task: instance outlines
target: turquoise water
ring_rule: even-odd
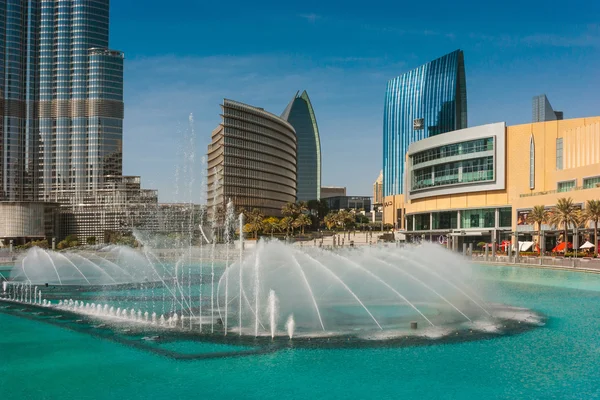
[[[185,398],[220,399],[360,399],[364,398],[387,399],[419,398],[424,399],[541,399],[558,398],[587,399],[600,397],[600,276],[591,274],[505,267],[479,267],[476,273],[484,279],[488,299],[534,309],[549,317],[546,326],[523,334],[475,342],[422,347],[336,350],[286,349],[278,352],[237,358],[179,361],[96,337],[55,326],[0,313],[0,399],[181,399]],[[181,341],[160,346],[173,346],[179,351],[197,351],[198,342]],[[220,351],[209,346],[206,351]]]

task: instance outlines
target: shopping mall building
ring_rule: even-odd
[[[499,242],[506,240],[535,240],[537,228],[526,223],[527,213],[537,204],[551,208],[561,197],[570,197],[583,207],[587,200],[600,198],[600,117],[593,117],[524,124],[506,127],[505,122],[463,129],[429,137],[409,145],[405,162],[404,193],[384,197],[384,221],[395,226],[398,231],[406,235],[407,240],[424,239],[446,243],[455,249],[462,248],[462,243]],[[553,226],[542,226],[546,237],[545,249],[551,248],[560,234]]]

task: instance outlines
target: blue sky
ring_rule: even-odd
[[[388,80],[433,59],[459,48],[464,50],[467,76],[469,126],[502,121],[512,124],[531,122],[531,96],[546,93],[555,109],[564,111],[566,118],[600,115],[600,2],[594,1],[437,1],[320,1],[284,2],[233,0],[219,2],[203,0],[112,0],[111,5],[111,47],[126,53],[125,84],[126,114],[124,140],[124,174],[142,175],[144,187],[160,189],[160,202],[185,201],[182,191],[176,189],[176,170],[181,161],[188,114],[194,113],[198,155],[196,176],[200,174],[200,156],[204,155],[212,130],[219,122],[220,102],[226,97],[261,107],[279,115],[297,90],[307,90],[314,106],[321,134],[323,161],[323,185],[347,186],[349,195],[370,195],[382,163],[382,118],[385,87]],[[201,185],[195,184],[194,201],[202,202]]]

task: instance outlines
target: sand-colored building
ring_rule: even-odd
[[[429,240],[450,241],[455,248],[467,243],[489,242],[507,240],[535,240],[535,227],[526,223],[527,214],[536,205],[544,205],[550,209],[561,197],[570,197],[583,207],[588,199],[600,199],[600,117],[593,117],[505,126],[504,122],[459,130],[431,137],[411,144],[407,152],[404,194],[384,197],[384,222],[392,224],[409,238],[424,237]],[[546,236],[546,249],[554,243],[560,233],[553,226],[543,226]]]

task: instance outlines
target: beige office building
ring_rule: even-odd
[[[212,215],[214,206],[224,209],[230,199],[237,209],[243,208],[249,211],[256,208],[266,215],[279,216],[283,207],[287,203],[296,201],[296,134],[294,128],[285,120],[262,109],[231,100],[225,99],[222,105],[222,121],[212,133],[212,141],[208,148],[208,167],[207,194],[208,216]]]

